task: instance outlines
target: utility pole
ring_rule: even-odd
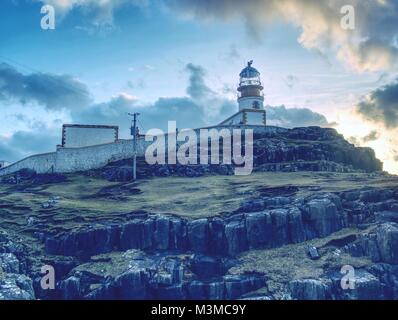
[[[131,128],[131,134],[133,137],[133,180],[136,180],[136,166],[137,148],[137,117],[141,114],[137,113],[132,113],[134,114],[129,113],[127,114],[133,117]]]

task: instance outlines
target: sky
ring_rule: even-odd
[[[127,112],[140,112],[139,123],[141,131],[157,128],[166,129],[168,120],[175,120],[180,128],[191,128],[217,124],[237,111],[236,92],[239,73],[249,60],[254,60],[253,66],[261,72],[269,124],[290,127],[313,125],[333,127],[355,145],[372,147],[388,172],[398,173],[398,92],[397,71],[398,45],[398,0],[392,0],[189,0],[3,0],[0,4],[0,160],[15,161],[32,154],[53,151],[61,139],[61,128],[63,123],[120,125],[122,138],[128,138],[130,121]],[[44,16],[40,9],[45,5],[52,5],[55,15],[55,29],[42,30],[41,21]],[[355,10],[348,23],[354,22],[351,29],[344,28],[341,20],[347,17],[346,4]]]

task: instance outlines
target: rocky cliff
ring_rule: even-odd
[[[277,172],[314,171],[347,172],[361,171],[368,172],[381,171],[383,167],[381,162],[377,159],[372,149],[356,147],[345,140],[334,128],[304,127],[303,128],[287,129],[280,131],[274,131],[254,134],[253,161],[254,171],[261,172]],[[234,173],[234,165],[178,165],[154,165],[148,166],[142,157],[138,162],[138,177],[163,176],[180,176],[195,177],[212,174],[230,175]],[[132,179],[131,169],[132,163],[131,158],[111,163],[101,170],[91,172],[112,181],[127,181]],[[220,160],[223,154],[220,150]]]
[[[256,136],[254,148],[255,175],[247,178],[229,176],[234,166],[141,166],[140,176],[145,179],[129,183],[131,170],[129,160],[112,163],[102,169],[75,175],[50,174],[40,175],[28,170],[3,178],[0,188],[0,299],[279,299],[398,299],[398,178],[381,172],[381,164],[370,149],[355,148],[333,130],[313,127],[295,129]],[[56,271],[55,289],[42,289],[42,265],[52,266]],[[353,288],[343,288],[341,271],[343,266],[350,266],[355,272]],[[161,180],[171,189],[159,203],[156,186]],[[182,200],[172,190],[186,191],[187,198]],[[211,201],[203,196],[208,193],[213,196]],[[184,210],[175,210],[184,205]]]

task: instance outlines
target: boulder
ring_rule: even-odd
[[[320,257],[319,253],[317,248],[313,246],[310,246],[308,249],[308,254],[310,258],[310,259],[314,260],[318,260]]]

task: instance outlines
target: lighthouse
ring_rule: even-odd
[[[253,67],[253,60],[248,62],[246,67],[240,72],[239,77],[240,78],[237,92],[238,112],[233,115],[218,125],[253,125],[266,126],[266,112],[264,108],[264,101],[263,86],[261,82],[260,73],[257,69]]]
[[[252,66],[254,60],[250,60],[244,69],[240,72],[240,80],[239,85],[237,89],[238,93],[238,97],[239,111],[246,109],[251,109],[262,110],[264,109],[263,105],[264,99],[263,91],[263,87],[261,83],[260,75],[259,71]]]

